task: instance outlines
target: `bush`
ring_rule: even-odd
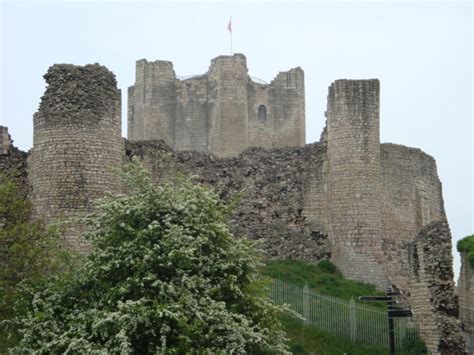
[[[458,253],[459,252],[466,253],[470,266],[474,269],[474,235],[470,235],[458,241],[457,246]]]
[[[52,229],[47,227],[40,221],[30,221],[31,207],[31,202],[24,197],[17,184],[4,175],[0,175],[0,260],[1,264],[0,273],[0,281],[1,285],[6,285],[13,286],[25,278],[37,277],[43,275],[45,271],[50,270],[58,246],[56,235]]]
[[[223,204],[214,193],[183,178],[156,186],[151,183],[149,175],[135,160],[124,172],[124,180],[130,190],[130,195],[100,202],[100,212],[89,219],[91,229],[87,236],[93,244],[93,251],[78,271],[54,276],[39,283],[26,283],[22,285],[21,299],[16,303],[17,316],[10,326],[18,328],[22,338],[13,351],[19,353],[35,351],[42,353],[87,353],[92,352],[149,354],[154,353],[180,354],[189,353],[233,353],[270,354],[287,353],[286,338],[276,317],[281,311],[263,296],[262,288],[256,280],[256,270],[261,264],[249,242],[232,238],[227,226],[227,221],[231,208]]]
[[[331,261],[327,260],[322,260],[317,264],[319,268],[320,269],[330,274],[335,274],[338,272],[337,268]]]

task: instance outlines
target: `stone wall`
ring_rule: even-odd
[[[0,173],[6,174],[8,178],[13,180],[18,186],[22,195],[22,197],[27,198],[30,193],[30,187],[28,181],[28,174],[27,165],[28,153],[21,151],[13,145],[13,142],[8,132],[8,128],[0,125]]]
[[[379,126],[379,80],[338,80],[329,87],[327,117],[328,185],[327,189],[329,238],[332,244],[333,258],[344,274],[350,278],[375,284],[382,289],[387,286],[388,280],[383,267],[384,259],[382,248],[383,233],[382,214],[380,149]]]
[[[134,142],[128,141],[126,145],[127,156],[139,156],[157,181],[167,179],[178,174],[195,175],[197,182],[213,187],[223,199],[228,201],[235,196],[240,195],[240,202],[230,221],[232,231],[236,237],[244,237],[257,242],[257,246],[267,258],[295,258],[313,262],[330,257],[326,236],[319,228],[321,223],[305,217],[304,212],[306,184],[309,179],[307,166],[312,166],[314,170],[320,170],[326,150],[320,144],[313,144],[298,148],[284,148],[267,151],[260,148],[247,149],[236,158],[217,158],[211,155],[194,152],[175,152],[162,141]]]
[[[247,94],[248,72],[245,55],[237,54],[233,56],[220,56],[212,60],[209,72],[209,86],[211,87],[213,100],[209,113],[209,151],[219,156],[228,157],[237,155],[249,146],[248,137],[248,107]]]
[[[382,205],[383,243],[382,247],[386,259],[387,271],[390,280],[402,289],[408,288],[409,276],[408,264],[399,262],[401,260],[407,260],[408,256],[407,244],[413,242],[420,228],[434,221],[446,219],[443,202],[441,184],[439,179],[435,159],[418,149],[392,144],[381,144],[381,162]]]
[[[177,107],[174,130],[174,149],[181,151],[195,151],[204,152],[208,150],[209,138],[209,122],[208,120],[209,112],[208,77],[205,75],[182,80],[177,80],[176,84],[177,96]]]
[[[175,84],[176,78],[172,63],[168,61],[157,61],[151,62],[144,59],[136,61],[136,72],[135,85],[128,90],[129,97],[128,100],[128,139],[135,140],[162,139],[172,145],[174,138],[174,123],[177,101]]]
[[[9,133],[8,132],[8,128],[3,126],[0,126],[0,155],[4,155],[8,154],[11,148],[12,144],[11,138]]]
[[[454,288],[451,247],[451,234],[447,222],[442,220],[434,222],[422,228],[411,246],[410,257],[410,303],[420,330],[420,334],[431,354],[441,354],[445,355],[466,354],[466,345],[461,330],[461,324],[458,319],[459,313],[459,304]]]
[[[274,105],[270,104],[271,96],[269,93],[268,85],[253,82],[252,80],[249,80],[247,89],[248,103],[248,145],[251,147],[260,147],[268,149],[273,148],[275,139],[274,134],[275,118]],[[263,110],[262,111],[261,117],[259,117],[259,109]],[[305,145],[303,141],[303,144],[292,144],[295,146]]]
[[[306,141],[305,133],[305,97],[304,74],[303,70],[298,67],[286,72],[280,72],[270,84],[269,89],[269,103],[273,113],[274,125],[274,136],[273,147],[296,146],[304,145]]]
[[[120,92],[117,88],[115,77],[108,69],[97,64],[82,67],[66,64],[60,64],[50,67],[44,77],[48,85],[40,104],[38,112],[34,116],[34,129],[33,146],[29,169],[30,179],[33,188],[32,197],[34,216],[44,219],[49,224],[83,216],[92,209],[94,200],[109,192],[115,191],[119,186],[116,174],[109,168],[121,166],[124,148],[121,136]],[[84,226],[76,222],[67,224],[63,233],[66,246],[78,252],[87,252],[88,246],[82,236]]]
[[[128,89],[128,136],[131,141],[140,141],[154,139],[162,139],[175,150],[186,150],[210,152],[222,157],[236,156],[248,147],[262,147],[267,148],[289,146],[302,146],[305,142],[305,119],[304,74],[301,68],[279,73],[275,79],[269,84],[256,83],[249,77],[245,55],[236,54],[232,56],[220,56],[213,59],[206,74],[181,80],[176,78],[172,63],[165,61],[148,62],[144,59],[137,61],[135,85]],[[266,114],[259,116],[259,110],[262,106]]]
[[[461,253],[461,269],[459,277],[457,290],[459,295],[460,311],[460,319],[463,323],[465,337],[469,354],[474,354],[474,268],[469,264],[466,253]]]

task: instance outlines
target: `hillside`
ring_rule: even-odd
[[[330,261],[321,261],[318,265],[296,260],[274,260],[268,262],[261,272],[267,276],[300,286],[307,284],[310,290],[347,300],[356,299],[362,295],[372,295],[383,294],[375,290],[374,286],[346,279],[342,275]],[[311,326],[306,326],[291,318],[283,316],[281,320],[290,340],[290,349],[295,354],[309,354],[314,353],[331,355],[335,354],[368,355],[388,354],[388,349],[378,347],[355,344],[345,339],[329,333],[321,331]],[[424,345],[418,341],[404,344],[403,350],[398,350],[397,354],[411,355],[427,353]],[[374,303],[373,306],[380,308],[386,307],[383,303]]]

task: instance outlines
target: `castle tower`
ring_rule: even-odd
[[[34,116],[34,129],[33,146],[29,172],[33,187],[32,198],[35,216],[43,219],[48,223],[79,217],[92,210],[94,200],[109,192],[114,192],[119,188],[118,177],[110,168],[121,166],[123,151],[123,141],[121,137],[121,101],[114,74],[104,67],[97,64],[82,66],[61,64],[50,67],[44,77],[48,86],[41,100],[38,112]],[[75,223],[67,223],[64,234],[66,247],[82,252],[88,252],[88,245],[81,236],[84,228]]]
[[[328,185],[327,189],[329,237],[333,247],[333,258],[345,276],[356,280],[373,283],[382,288],[386,287],[386,278],[382,265],[382,235],[380,169],[379,106],[379,80],[338,80],[329,87],[327,118]]]
[[[302,69],[298,67],[285,72],[280,72],[270,84],[270,100],[273,111],[274,126],[273,147],[296,146],[302,146],[306,143],[305,132],[305,97],[304,74]]]
[[[151,63],[144,59],[136,61],[136,77],[134,86],[128,88],[128,138],[135,141],[140,140],[163,139],[166,143],[172,147],[174,146],[174,124],[176,113],[176,78],[172,63],[168,61],[157,60]]]
[[[236,54],[232,56],[220,56],[212,60],[208,74],[209,80],[209,85],[212,91],[210,100],[209,117],[209,150],[220,156],[227,157],[236,155],[248,147],[248,118],[247,95],[247,87],[248,77],[246,59],[244,55],[240,54]]]

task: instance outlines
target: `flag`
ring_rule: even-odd
[[[227,27],[228,31],[232,33],[232,26],[231,17],[230,19]]]

